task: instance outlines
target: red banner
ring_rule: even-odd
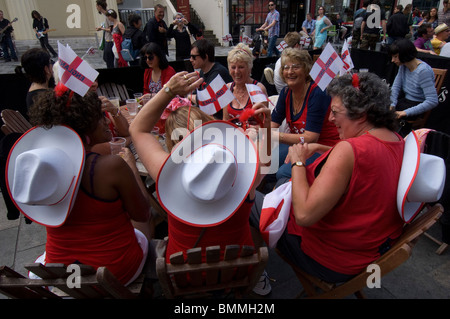
[[[177,0],[177,11],[183,14],[188,21],[190,22],[190,7],[189,0]]]

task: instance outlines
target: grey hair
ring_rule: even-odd
[[[359,87],[355,88],[352,83],[352,75],[348,74],[334,79],[328,86],[326,92],[333,97],[339,97],[347,110],[347,115],[350,119],[355,120],[367,117],[367,121],[376,127],[385,127],[391,130],[396,131],[398,123],[395,113],[390,107],[390,93],[388,85],[384,82],[375,74],[367,72],[368,73],[358,73],[357,77],[359,81]]]
[[[174,21],[179,14],[183,20],[184,16],[182,13],[178,12],[176,12],[173,16]]]

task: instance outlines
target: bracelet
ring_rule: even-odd
[[[111,116],[114,118],[120,115],[121,114],[120,109],[121,108],[117,108],[117,113],[114,115]]]

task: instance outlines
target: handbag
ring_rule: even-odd
[[[187,32],[189,36],[191,45],[196,41],[194,38],[194,37],[190,32],[189,28],[187,26],[186,28]]]
[[[115,59],[117,59],[118,61],[119,57],[119,56],[117,48],[115,42],[113,45],[112,51],[114,55]]]
[[[99,50],[102,50],[103,52],[105,45],[105,31],[103,31],[103,33],[101,41],[99,46]]]

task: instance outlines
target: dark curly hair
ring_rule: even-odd
[[[99,121],[103,116],[101,109],[101,102],[98,96],[95,92],[89,92],[83,97],[74,93],[68,105],[70,91],[65,92],[61,97],[56,97],[54,90],[50,89],[38,95],[35,102],[30,108],[28,112],[31,124],[50,128],[55,125],[67,125],[76,131],[83,141],[85,141],[85,135],[93,132],[96,128]]]
[[[365,114],[367,117],[367,121],[377,127],[384,127],[396,132],[398,126],[398,122],[394,111],[390,107],[390,92],[387,84],[380,79],[377,75],[368,72],[366,73],[358,73],[359,83],[359,90],[352,85],[352,75],[347,74],[334,79],[327,87],[327,93],[331,96],[341,98],[343,104],[347,110],[347,115],[350,119],[355,120],[362,118]]]

